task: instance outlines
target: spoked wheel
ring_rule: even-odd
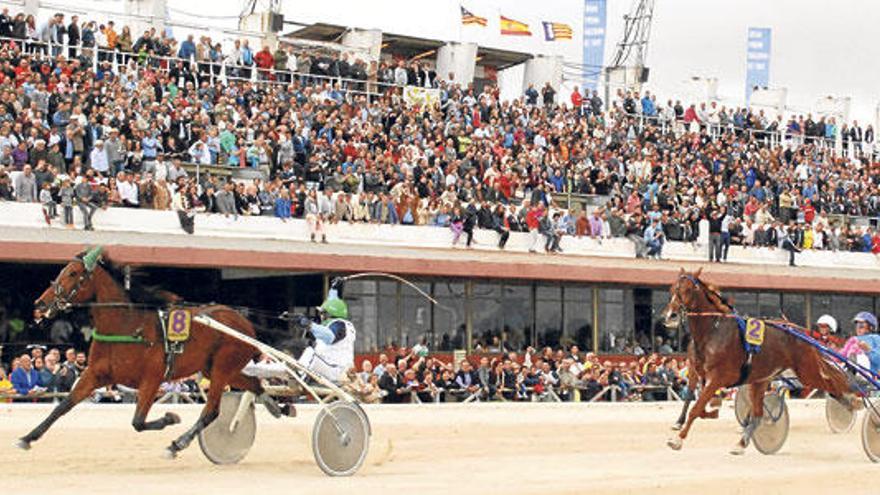
[[[738,388],[735,398],[734,409],[736,419],[742,427],[745,427],[751,412],[750,385],[743,385]]]
[[[757,450],[763,454],[768,455],[774,454],[780,450],[785,443],[789,432],[789,415],[787,406],[783,397],[777,393],[771,393],[764,396],[763,404],[764,413],[760,423],[753,433],[753,440]]]
[[[254,401],[251,394],[246,394],[239,392],[227,392],[222,397],[219,408],[219,416],[206,428],[199,433],[198,438],[200,447],[205,456],[212,462],[216,464],[235,464],[245,457],[254,443],[256,432],[256,421]],[[232,424],[238,413],[240,407],[244,408],[234,428]],[[243,397],[246,403],[242,404]]]
[[[827,396],[825,411],[828,424],[831,431],[836,434],[851,432],[856,420],[856,412],[831,396]]]
[[[880,462],[880,419],[876,407],[880,406],[880,402],[873,402],[871,406],[866,408],[863,420],[861,434],[863,449],[870,460],[875,463]]]
[[[344,401],[336,401],[325,406],[318,413],[312,433],[312,446],[315,459],[318,465],[328,476],[348,476],[354,474],[361,466],[365,459],[369,448],[370,428],[369,422],[364,412],[358,405]]]

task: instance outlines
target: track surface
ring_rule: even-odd
[[[777,493],[877,493],[880,485],[880,466],[870,463],[860,448],[861,415],[852,433],[831,435],[825,422],[823,401],[790,402],[792,430],[787,444],[777,456],[762,456],[751,447],[744,457],[732,457],[727,452],[739,435],[730,405],[726,403],[720,420],[698,420],[682,451],[676,453],[664,446],[680,404],[483,404],[424,406],[382,406],[367,408],[374,430],[370,453],[362,470],[352,478],[328,478],[315,466],[308,440],[316,409],[303,407],[297,419],[274,420],[259,407],[257,440],[248,457],[240,465],[220,467],[208,463],[195,443],[175,461],[160,459],[161,450],[197,416],[199,410],[191,406],[156,406],[152,415],[171,409],[181,414],[185,423],[160,432],[135,433],[130,424],[134,406],[88,405],[76,408],[27,453],[13,448],[11,443],[47,415],[48,405],[0,405],[0,465],[8,467],[3,483],[5,493],[51,485],[70,493],[160,494],[226,493],[343,494],[392,493],[445,494],[502,494],[669,493],[683,494],[728,493],[762,494]]]

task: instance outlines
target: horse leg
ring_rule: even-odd
[[[171,459],[175,458],[178,452],[188,447],[198,434],[202,430],[215,420],[219,414],[219,403],[227,384],[227,380],[222,380],[218,373],[212,373],[212,380],[207,395],[207,401],[198,419],[193,426],[173,441],[165,451],[165,457]]]
[[[159,378],[150,377],[139,385],[138,390],[138,396],[135,414],[132,421],[133,428],[138,432],[156,430],[161,430],[170,425],[181,423],[180,417],[176,414],[172,412],[166,412],[164,416],[158,419],[151,421],[146,421],[147,416],[156,398],[156,394],[161,382]]]
[[[65,399],[60,402],[52,411],[48,417],[29,433],[16,442],[16,446],[24,450],[28,450],[32,442],[40,439],[53,424],[62,416],[68,412],[77,404],[91,395],[94,390],[100,387],[107,385],[106,380],[99,380],[92,367],[88,367],[82,374],[74,387]]]
[[[252,393],[260,399],[270,414],[277,418],[284,416],[290,416],[292,417],[296,415],[296,411],[294,405],[288,403],[280,404],[271,396],[265,391],[258,378],[246,375],[242,373],[238,373],[229,381],[229,385],[233,388],[247,391]]]
[[[708,402],[719,388],[712,380],[708,380],[704,385],[698,398],[688,414],[688,418],[683,429],[679,432],[678,436],[670,439],[666,444],[674,450],[680,450],[684,439],[686,438],[691,427],[696,418],[705,413],[705,408]]]
[[[769,382],[753,382],[749,388],[751,405],[751,409],[740,439],[729,452],[734,455],[743,455],[751,440],[752,435],[762,420],[763,416],[763,402],[765,394],[769,386]]]

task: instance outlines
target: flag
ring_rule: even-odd
[[[567,24],[554,22],[543,22],[544,33],[546,41],[569,40],[573,39],[573,32],[571,27]]]
[[[532,36],[528,24],[508,18],[504,16],[500,16],[500,30],[502,35]]]
[[[488,23],[487,18],[477,16],[472,13],[462,6],[460,6],[461,12],[461,21],[463,25],[477,25],[485,27]]]

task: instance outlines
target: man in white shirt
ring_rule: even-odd
[[[109,165],[106,151],[104,148],[104,141],[99,139],[95,141],[95,146],[90,154],[90,164],[91,168],[102,175],[106,175],[109,170]]]
[[[133,181],[130,173],[120,172],[117,176],[117,188],[123,205],[129,207],[139,207],[138,192],[138,186]]]

